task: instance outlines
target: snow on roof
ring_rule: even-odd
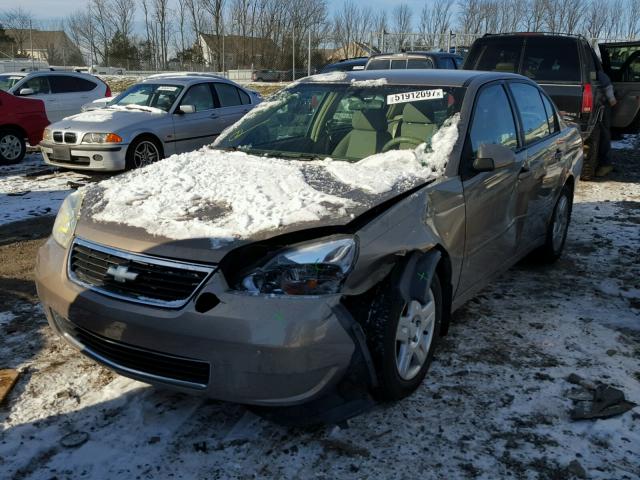
[[[174,156],[128,174],[103,181],[95,187],[100,190],[95,203],[87,207],[93,221],[117,223],[144,229],[149,234],[171,239],[210,238],[214,249],[237,239],[247,239],[261,232],[276,231],[287,226],[349,216],[351,211],[363,206],[363,198],[370,194],[381,195],[394,189],[401,191],[441,175],[458,137],[456,116],[447,122],[433,137],[433,148],[426,151],[423,145],[414,150],[396,151],[375,155],[354,163],[334,160],[298,161],[251,155],[243,152],[227,152],[206,147],[197,151]],[[354,189],[364,192],[360,197],[346,193]],[[342,184],[342,188],[330,188],[331,183]]]

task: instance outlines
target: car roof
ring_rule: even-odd
[[[370,58],[399,58],[411,56],[430,56],[438,58],[443,57],[459,57],[459,55],[454,53],[435,51],[406,51],[408,52],[390,53],[372,54]]]
[[[479,39],[502,38],[510,38],[537,37],[539,38],[544,37],[568,39],[577,40],[585,40],[584,36],[577,34],[560,33],[550,32],[509,32],[505,33],[488,33],[484,35]]]
[[[385,78],[388,85],[419,85],[440,86],[461,87],[469,85],[472,81],[479,79],[486,82],[503,79],[515,79],[531,81],[525,77],[517,74],[498,72],[489,72],[469,70],[423,69],[400,69],[396,70],[372,70],[337,72],[316,75],[302,79],[299,83],[326,83],[347,84],[353,81],[364,81]]]
[[[156,83],[160,82],[170,84],[181,85],[185,86],[201,82],[208,80],[213,82],[213,80],[225,83],[235,84],[235,83],[226,78],[217,75],[204,73],[197,73],[187,72],[183,73],[177,72],[175,73],[157,74],[149,76],[142,81],[142,83]]]

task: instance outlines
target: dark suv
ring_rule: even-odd
[[[463,59],[460,55],[442,52],[433,52],[411,51],[400,53],[388,53],[373,55],[369,58],[365,68],[367,70],[412,69],[462,69]]]
[[[513,34],[488,34],[474,42],[464,64],[464,69],[520,73],[539,83],[552,98],[565,120],[573,122],[579,125],[585,146],[585,159],[582,177],[591,177],[598,163],[598,149],[602,115],[604,106],[603,97],[597,78],[597,72],[602,66],[594,50],[584,37],[567,35],[540,33],[517,33]]]

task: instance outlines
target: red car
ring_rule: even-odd
[[[0,164],[9,164],[21,162],[26,152],[26,142],[33,146],[38,145],[42,138],[44,128],[50,123],[45,112],[44,102],[40,100],[22,98],[0,91]]]

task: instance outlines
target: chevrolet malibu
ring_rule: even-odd
[[[139,168],[176,153],[188,152],[210,143],[225,129],[260,102],[260,97],[256,92],[248,90],[224,78],[206,74],[176,74],[155,75],[140,83],[133,86],[109,102],[106,107],[84,112],[64,119],[45,128],[41,149],[45,162],[52,165],[76,169],[110,171]]]
[[[563,121],[543,89],[520,75],[485,72],[400,70],[385,72],[341,72],[307,77],[270,98],[222,135],[213,146],[168,159],[69,195],[58,214],[52,235],[39,252],[36,271],[38,293],[51,326],[65,340],[91,358],[125,376],[233,402],[267,406],[288,406],[335,400],[356,385],[382,399],[400,399],[415,390],[424,379],[440,337],[447,333],[452,313],[495,277],[532,251],[547,263],[558,259],[563,249],[572,210],[573,193],[583,160],[579,130]]]

